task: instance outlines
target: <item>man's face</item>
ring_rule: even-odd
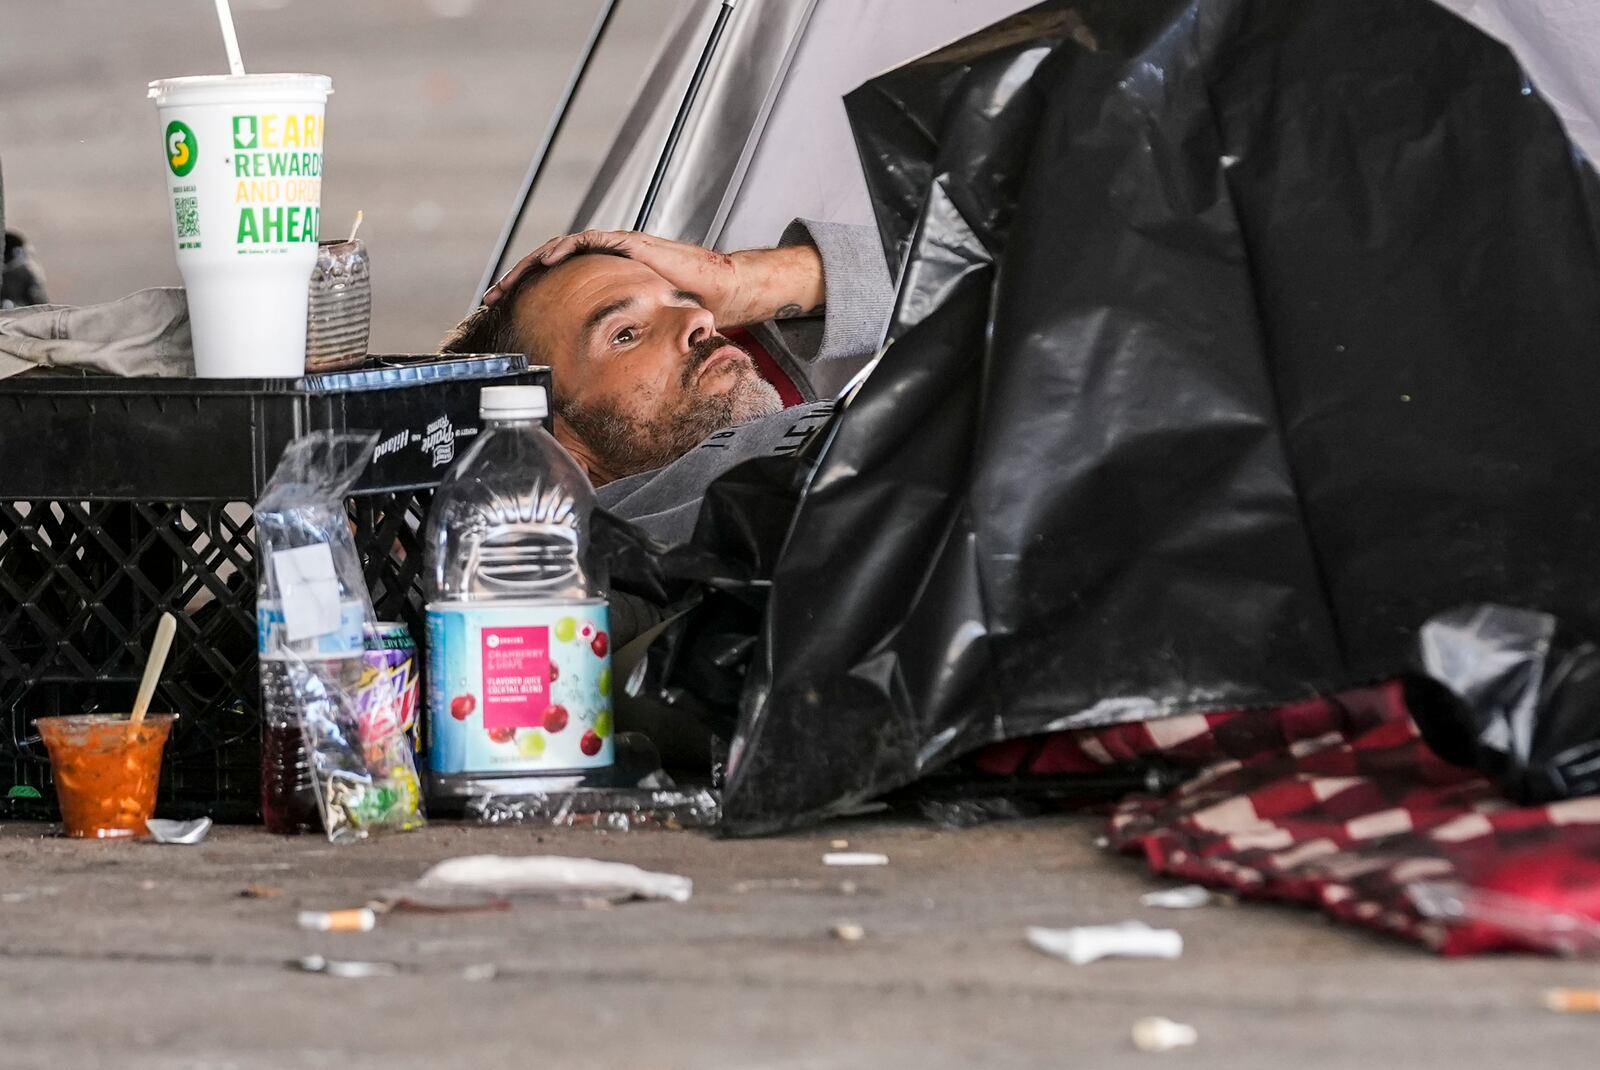
[[[557,416],[588,454],[596,483],[656,468],[681,456],[714,431],[781,409],[777,391],[761,377],[748,354],[717,334],[712,316],[693,295],[682,291],[641,263],[613,255],[582,255],[558,265],[519,294],[512,312],[538,356],[552,365]]]

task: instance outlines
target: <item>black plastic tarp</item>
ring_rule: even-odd
[[[1477,768],[1520,805],[1533,806],[1600,792],[1600,645],[1575,639],[1551,614],[1502,606],[1484,605],[1458,608],[1430,619],[1419,634],[1419,674],[1406,678],[1407,703],[1420,732],[1433,751],[1454,764]]]
[[[987,742],[1082,725],[1290,700],[1402,671],[1429,616],[1465,602],[1497,602],[1554,612],[1581,637],[1600,637],[1600,238],[1600,186],[1507,50],[1428,0],[1111,0],[1044,4],[869,83],[846,98],[890,260],[902,268],[892,347],[832,426],[775,562],[761,561],[744,605],[762,627],[745,676],[725,797],[725,827],[736,833],[768,832],[818,818],[904,784]],[[692,620],[675,647],[678,695],[725,700],[740,644],[719,633],[709,662]]]

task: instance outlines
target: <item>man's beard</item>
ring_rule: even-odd
[[[722,336],[713,336],[694,344],[681,376],[683,402],[675,411],[663,412],[650,419],[637,419],[608,405],[557,401],[556,410],[563,420],[589,449],[597,465],[617,478],[657,469],[685,454],[716,431],[782,410],[779,392],[748,365],[731,389],[717,395],[700,392],[696,379],[703,365],[725,346],[745,352]]]

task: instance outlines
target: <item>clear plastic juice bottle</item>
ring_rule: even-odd
[[[578,783],[609,770],[613,762],[613,725],[606,578],[590,551],[588,534],[595,496],[585,473],[541,426],[548,410],[545,389],[535,385],[485,387],[479,407],[486,427],[436,490],[426,532],[428,583],[429,788],[434,797],[467,797],[488,790],[517,791],[516,780],[532,778],[546,787],[559,778]]]

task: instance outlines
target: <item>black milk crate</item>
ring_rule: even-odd
[[[422,527],[432,490],[453,459],[479,431],[478,391],[491,383],[548,383],[548,371],[512,354],[461,359],[376,357],[354,371],[288,380],[125,379],[34,373],[0,381],[0,816],[48,818],[56,812],[48,759],[33,722],[39,715],[129,710],[160,613],[171,610],[179,625],[153,710],[179,713],[163,766],[158,813],[239,821],[258,820],[260,731],[255,623],[256,555],[251,510],[289,440],[317,429],[378,431],[376,455],[347,504],[379,620],[405,620],[421,640]]]

